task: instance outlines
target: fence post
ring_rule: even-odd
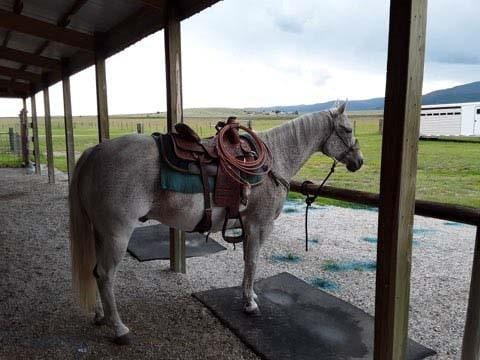
[[[29,164],[29,153],[28,124],[26,104],[26,100],[27,99],[23,98],[23,107],[20,113],[20,129],[21,139],[22,157],[23,163],[26,168]]]
[[[383,133],[383,117],[381,118],[379,118],[378,129],[379,135],[382,135]]]
[[[9,128],[9,133],[8,131],[9,137],[10,151],[14,153],[16,149],[15,144],[14,130],[13,128]]]
[[[144,132],[144,124],[142,123],[137,123],[137,133],[139,134],[143,134]]]
[[[354,120],[353,123],[353,135],[356,136],[356,130],[357,124],[357,120]]]

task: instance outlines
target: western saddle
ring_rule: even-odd
[[[262,183],[265,177],[271,170],[271,155],[269,150],[262,140],[256,136],[254,132],[242,126],[237,122],[236,117],[229,117],[226,122],[219,122],[216,126],[217,134],[213,137],[201,139],[196,132],[183,122],[175,125],[176,133],[162,134],[156,133],[152,134],[156,141],[160,152],[161,161],[173,170],[200,176],[203,188],[204,206],[204,212],[202,218],[193,231],[202,233],[209,232],[212,226],[212,209],[209,177],[215,177],[215,185],[213,193],[213,200],[216,206],[226,208],[226,214],[222,231],[222,235],[227,242],[234,243],[243,242],[245,233],[239,210],[241,204],[247,204],[250,187]],[[235,221],[237,233],[241,235],[227,236],[227,229],[232,227],[228,224],[231,220]],[[239,129],[244,130],[245,134],[240,135]]]

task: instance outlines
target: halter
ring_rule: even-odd
[[[327,138],[322,145],[321,152],[330,157],[335,161],[342,162],[343,159],[351,152],[359,149],[358,141],[356,138],[353,144],[348,144],[351,142],[349,141],[347,142],[341,135],[338,131],[337,127],[333,119],[334,118],[334,114],[330,110],[329,113],[331,117],[331,126],[332,130]],[[337,135],[337,136],[342,142],[345,146],[346,150],[336,159],[329,155],[325,152],[325,145],[326,145],[333,134]]]
[[[306,196],[305,203],[306,201],[305,224],[305,250],[308,251],[308,211],[311,206],[319,195],[322,189],[332,174],[334,173],[336,165],[340,162],[351,152],[359,149],[357,138],[354,143],[350,145],[347,142],[338,132],[337,127],[333,121],[334,114],[330,111],[330,115],[332,120],[332,130],[330,134],[322,145],[321,151],[326,155],[332,158],[333,162],[329,172],[317,189],[313,195],[309,195],[306,189],[306,185],[313,184],[311,181],[304,181],[301,186],[301,192]],[[338,159],[328,155],[327,154],[324,149],[325,145],[331,137],[334,132],[341,141],[342,141],[346,148],[346,150],[340,155]]]

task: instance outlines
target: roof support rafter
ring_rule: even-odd
[[[38,83],[42,81],[41,75],[31,72],[23,71],[2,66],[0,66],[0,75],[5,76],[7,76],[13,79],[19,79],[28,81],[34,83]]]
[[[141,3],[145,6],[146,6],[159,10],[164,10],[167,4],[167,0],[141,0]]]
[[[0,88],[3,88],[12,89],[12,90],[26,93],[30,91],[30,85],[26,83],[14,82],[13,82],[9,80],[0,79]]]
[[[94,37],[88,34],[68,29],[32,18],[10,12],[4,10],[0,10],[0,27],[10,30],[16,31],[45,39],[46,40],[57,42],[83,50],[93,52],[94,50]]]
[[[0,58],[6,59],[8,60],[35,66],[43,68],[52,70],[61,71],[61,66],[62,64],[60,60],[50,58],[22,51],[0,46]]]

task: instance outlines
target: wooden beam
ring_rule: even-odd
[[[49,88],[45,87],[43,90],[44,97],[45,125],[46,146],[47,156],[48,181],[51,185],[55,183],[54,163],[53,152],[53,144],[52,137],[51,120],[50,109]]]
[[[27,97],[27,94],[25,93],[21,93],[13,91],[8,89],[4,89],[0,88],[0,98],[17,98],[15,99]]]
[[[374,359],[405,359],[408,328],[411,262],[412,230],[415,201],[415,190],[422,86],[424,62],[427,0],[390,0],[390,16],[387,73],[382,150],[378,236],[376,286]]]
[[[20,126],[21,138],[22,158],[23,164],[26,168],[29,164],[29,154],[28,127],[28,122],[27,111],[26,100],[24,97],[22,100],[23,108],[22,106],[22,111],[20,113]]]
[[[39,145],[38,124],[38,120],[37,116],[36,105],[35,95],[34,93],[31,97],[32,122],[33,139],[32,139],[34,147],[35,170],[36,175],[41,175],[41,169],[40,150]]]
[[[73,178],[73,174],[75,163],[74,139],[73,126],[72,108],[71,103],[70,80],[68,76],[65,76],[62,81],[63,89],[64,113],[65,140],[66,146],[66,150],[67,166],[69,185]]]
[[[181,20],[183,20],[192,16],[200,12],[222,0],[198,0],[195,2],[190,2],[188,3],[188,7],[181,8],[179,11]]]
[[[161,10],[165,10],[165,9],[167,5],[167,0],[141,0],[141,3],[146,6],[150,7],[154,9]]]
[[[0,58],[39,67],[52,70],[60,71],[62,64],[60,60],[50,58],[29,53],[2,46],[0,49]]]
[[[95,60],[96,84],[97,106],[98,129],[99,139],[99,143],[109,138],[109,127],[108,104],[107,89],[106,78],[106,74],[105,59],[98,56]]]
[[[476,240],[475,246],[469,297],[462,350],[462,360],[480,360],[480,221],[477,225]]]
[[[173,132],[175,123],[183,122],[182,86],[181,49],[181,30],[180,19],[174,6],[169,8],[167,24],[165,28],[164,38],[165,48],[165,63],[167,91],[167,126],[169,132]],[[176,272],[186,273],[185,233],[175,229],[170,229],[170,269]]]
[[[139,40],[164,28],[166,21],[166,11],[153,11],[150,9],[145,7],[123,21],[106,33],[102,34],[96,34],[97,42],[97,52],[106,58],[122,50],[135,43]]]
[[[42,81],[42,79],[41,75],[32,72],[22,71],[17,69],[13,69],[8,67],[0,66],[0,75],[9,77],[13,79],[19,79],[28,81],[32,83],[38,83]]]
[[[475,226],[480,223],[480,208],[476,208],[423,200],[415,200],[415,214],[422,216],[473,225]],[[320,190],[318,184],[308,184],[302,187],[302,182],[296,181],[290,181],[290,191],[306,194],[315,195],[322,197],[366,205],[373,207],[378,207],[380,203],[380,199],[379,194],[347,189],[338,188],[329,186],[323,186]]]
[[[89,1],[87,0],[76,0],[57,22],[57,26],[64,28],[70,24],[71,20],[71,18]]]
[[[0,10],[0,27],[9,30],[17,31],[26,34],[52,41],[84,50],[93,52],[95,48],[93,36],[88,34],[61,27],[29,17],[2,10]]]
[[[30,85],[27,83],[12,81],[8,80],[0,79],[0,88],[10,89],[26,93],[30,91]]]
[[[21,0],[15,0],[12,10],[14,13],[19,14],[22,12],[23,8],[23,1]],[[7,46],[10,40],[11,36],[11,31],[7,31],[4,38],[2,45],[5,46]]]

